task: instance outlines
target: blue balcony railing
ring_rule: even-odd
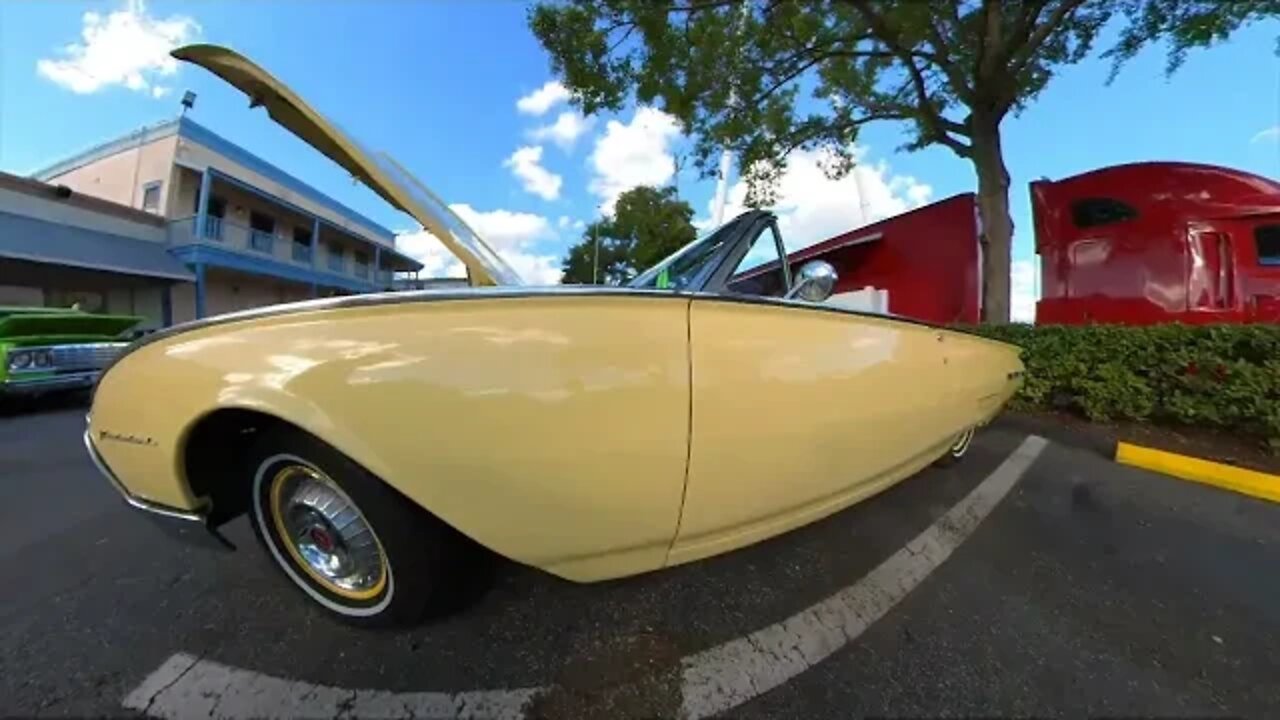
[[[206,216],[203,235],[203,238],[221,241],[223,237],[222,226],[222,218],[211,216]]]
[[[271,254],[274,248],[274,235],[267,232],[255,229],[249,230],[249,245],[251,249],[264,253]]]
[[[336,254],[328,242],[319,245],[326,249],[322,262],[314,256],[314,247],[307,243],[299,242],[290,237],[277,238],[274,234],[258,230],[218,217],[206,216],[202,231],[196,215],[170,221],[168,229],[168,243],[174,247],[203,243],[216,243],[222,250],[256,257],[269,256],[272,260],[297,266],[317,267],[350,279],[357,279],[367,284],[367,289],[392,287],[394,280],[394,272],[376,266],[370,254],[349,250]]]

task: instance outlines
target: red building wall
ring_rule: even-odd
[[[792,267],[811,259],[822,259],[832,264],[839,273],[835,293],[855,291],[870,286],[889,290],[889,312],[933,323],[977,323],[980,315],[980,256],[975,195],[967,192],[840,235],[789,255]]]
[[[1057,181],[1042,180],[1030,184],[1037,249],[1041,262],[1041,295],[1036,314],[1037,324],[1107,322],[1131,324],[1280,321],[1280,184],[1254,175],[1209,165],[1152,162],[1109,167]]]

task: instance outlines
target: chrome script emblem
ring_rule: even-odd
[[[130,434],[120,434],[103,430],[98,433],[99,440],[118,442],[142,446],[154,446],[158,444],[150,437],[141,437]]]

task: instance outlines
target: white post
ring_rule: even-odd
[[[717,227],[723,224],[723,215],[727,197],[728,181],[728,175],[731,167],[732,157],[731,152],[726,148],[721,154],[718,179],[715,194],[712,214],[713,226]]]
[[[861,225],[866,225],[870,223],[869,212],[869,205],[863,187],[859,171],[860,168],[856,161],[851,170],[855,185],[855,189],[858,195],[860,212]]]
[[[714,226],[720,226],[723,222],[723,215],[727,197],[728,183],[728,175],[731,167],[732,155],[727,146],[722,152],[719,167],[719,175],[713,205],[712,218]],[[739,30],[750,13],[750,2],[742,2],[739,20]],[[736,92],[731,90],[728,104],[731,108],[737,103]]]

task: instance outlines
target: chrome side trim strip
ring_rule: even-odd
[[[194,511],[182,510],[139,498],[131,493],[107,466],[93,444],[89,430],[85,430],[83,440],[90,457],[99,471],[131,507],[166,517],[196,522],[204,525],[206,521],[204,514]]]

